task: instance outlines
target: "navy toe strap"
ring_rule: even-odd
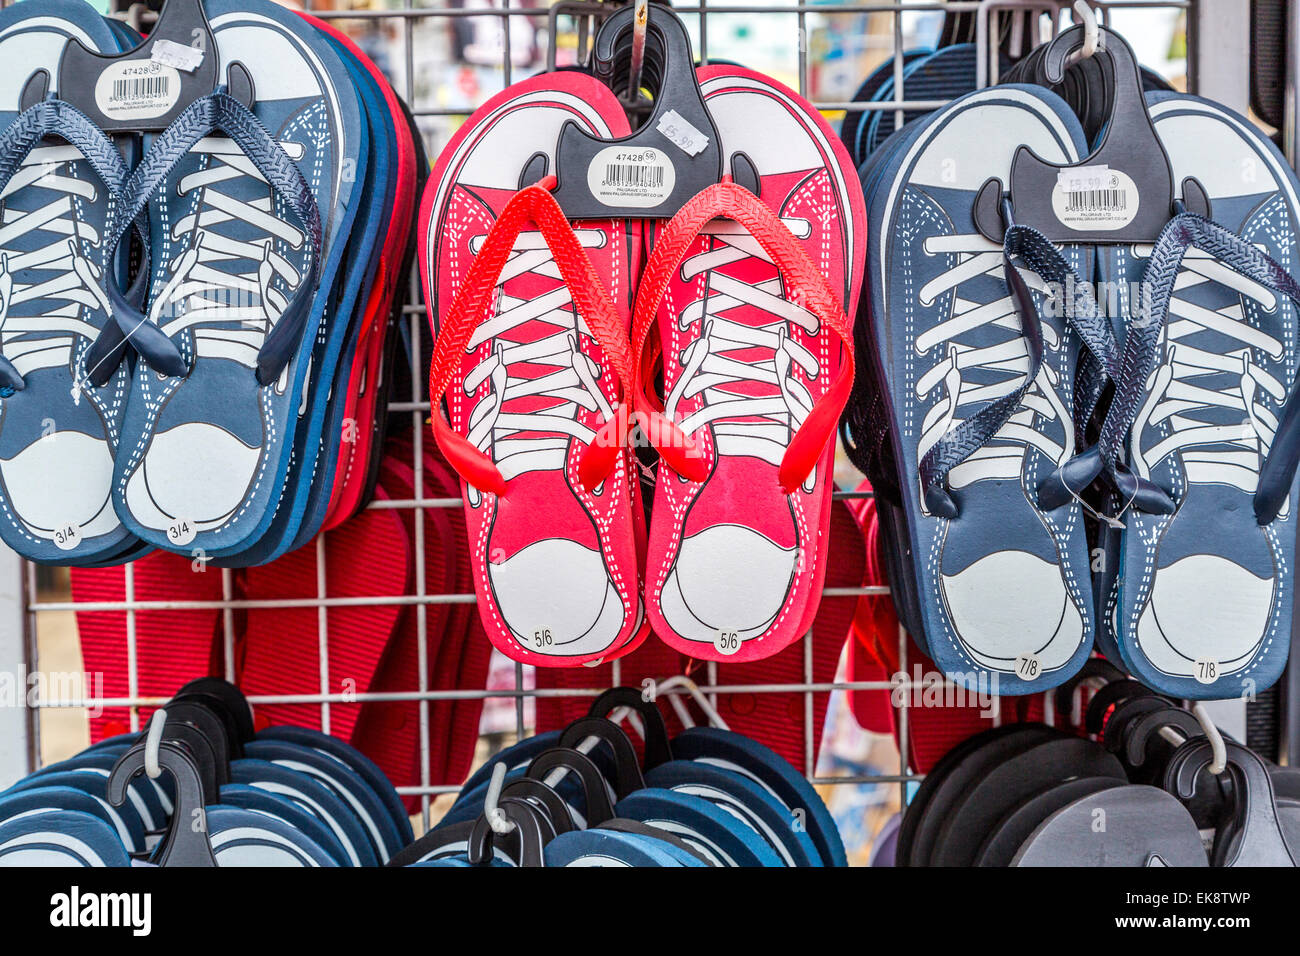
[[[316,295],[322,245],[321,217],[315,197],[303,174],[256,116],[238,100],[221,90],[191,103],[155,141],[125,187],[126,200],[109,234],[111,243],[119,243],[126,230],[127,217],[139,215],[193,146],[216,131],[224,132],[238,146],[304,227],[308,270],[264,340],[257,357],[256,378],[262,387],[275,381],[298,350]],[[108,291],[119,327],[153,369],[169,375],[187,374],[187,365],[177,344],[110,283]]]

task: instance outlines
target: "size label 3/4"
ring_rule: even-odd
[[[587,171],[588,186],[593,196],[604,205],[612,207],[649,208],[662,204],[671,194],[675,184],[675,169],[671,160],[664,151],[652,148],[632,148],[613,146],[600,150],[593,159]]]
[[[97,107],[107,117],[117,120],[140,120],[156,118],[165,115],[176,103],[181,93],[181,76],[175,68],[161,63],[143,60],[109,63],[100,74],[95,85],[94,94]]]
[[[197,534],[197,526],[191,519],[177,518],[167,527],[167,534],[169,543],[174,546],[182,546],[190,544],[195,538]]]
[[[1055,216],[1062,224],[1079,231],[1107,231],[1121,228],[1132,222],[1137,214],[1140,200],[1139,191],[1133,179],[1121,170],[1112,169],[1105,165],[1096,165],[1060,170],[1052,196],[1052,205]]]
[[[674,110],[670,110],[660,118],[656,127],[657,131],[679,148],[691,156],[695,156],[707,147],[710,138]]]
[[[80,528],[77,524],[69,522],[62,525],[55,529],[53,537],[54,542],[60,550],[69,551],[73,550],[81,544],[82,540]]]

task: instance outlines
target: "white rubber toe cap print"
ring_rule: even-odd
[[[57,431],[32,443],[12,458],[0,462],[7,502],[22,523],[36,536],[49,540],[55,531],[70,524],[78,528],[83,539],[112,531],[119,523],[109,501],[114,459],[107,442],[78,431]]]
[[[664,583],[660,600],[662,613],[668,624],[684,637],[712,643],[719,631],[736,632],[743,641],[765,632],[783,608],[796,571],[797,549],[784,549],[752,529],[737,525],[715,525],[683,540],[677,560]],[[745,568],[744,576],[734,574],[735,568]]]
[[[502,562],[488,564],[488,574],[499,611],[518,641],[535,653],[568,656],[598,653],[609,647],[621,634],[626,611],[614,582],[610,579],[602,554],[565,538],[549,538],[529,545]]]
[[[132,515],[146,527],[165,529],[178,517],[193,521],[200,527],[217,525],[225,521],[245,499],[248,489],[255,479],[260,455],[258,448],[248,446],[224,429],[203,422],[190,422],[157,434],[153,439],[139,468],[131,475],[127,489],[127,499]]]
[[[1059,566],[1022,550],[1006,550],[987,555],[956,574],[941,576],[943,596],[950,620],[961,622],[960,640],[973,659],[983,666],[1003,671],[1021,655],[1034,655],[1044,672],[1063,666],[1079,648],[1083,629],[1082,618],[1063,582]]]
[[[1265,631],[1271,621],[1275,579],[1260,578],[1239,565],[1215,555],[1199,554],[1186,557],[1161,570],[1156,576],[1151,597],[1143,609],[1138,622],[1138,639],[1143,652],[1154,666],[1167,674],[1197,677],[1197,661],[1214,661],[1220,673],[1232,672],[1248,662],[1267,635]]]

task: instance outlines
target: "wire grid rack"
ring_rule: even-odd
[[[515,664],[513,688],[430,690],[428,610],[432,605],[475,602],[474,594],[430,594],[426,586],[424,509],[462,507],[459,497],[377,501],[369,507],[412,510],[414,583],[410,594],[383,598],[329,597],[326,591],[326,552],[323,538],[316,541],[318,597],[294,600],[235,600],[231,570],[222,570],[222,601],[137,601],[131,564],[125,567],[125,600],[88,604],[40,597],[36,566],[25,563],[20,635],[6,634],[0,607],[0,643],[21,642],[26,673],[38,671],[37,638],[44,621],[56,613],[124,612],[129,689],[126,697],[29,695],[26,771],[39,766],[41,715],[55,708],[128,707],[132,731],[140,730],[140,709],[161,705],[167,700],[138,692],[136,613],[154,610],[220,610],[228,679],[234,677],[237,611],[261,608],[317,608],[320,684],[319,693],[250,695],[251,704],[312,704],[320,707],[322,729],[329,732],[331,704],[388,701],[418,701],[421,782],[400,791],[422,798],[424,825],[429,826],[431,800],[459,788],[430,783],[430,755],[440,743],[429,738],[431,702],[480,698],[512,701],[516,736],[529,733],[529,698],[597,695],[599,690],[536,689],[522,665]],[[512,45],[512,21],[521,17],[544,28],[548,44],[546,67],[555,68],[561,47],[579,59],[602,15],[620,6],[595,0],[529,0],[428,0],[434,6],[421,6],[414,0],[385,0],[393,6],[381,9],[336,9],[330,0],[305,0],[307,10],[346,29],[348,24],[382,25],[399,33],[397,61],[381,64],[421,125],[431,158],[436,157],[447,123],[466,117],[473,107],[423,103],[416,35],[422,24],[482,19],[498,23],[499,89],[536,70],[521,71]],[[762,2],[758,0],[700,0],[693,4],[673,4],[691,30],[698,58],[710,58],[709,25],[726,16],[794,18],[798,35],[792,38],[797,89],[804,96],[812,91],[811,72],[824,56],[809,52],[809,18],[854,17],[877,28],[880,16],[889,18],[889,28],[864,30],[862,50],[879,61],[904,48],[906,18],[925,13],[987,9],[1051,8],[1060,4],[1008,0],[941,2]],[[419,689],[409,693],[332,693],[329,669],[330,609],[339,606],[409,605],[415,614],[419,661]],[[728,686],[718,683],[715,665],[709,664],[693,674],[701,691],[713,701],[726,694],[799,693],[803,698],[806,759],[801,771],[816,785],[874,784],[899,786],[899,796],[918,775],[909,772],[908,694],[904,694],[898,716],[898,772],[817,776],[819,728],[813,726],[815,695],[861,690],[890,690],[899,685],[892,681],[814,682],[811,635],[802,638],[804,671],[800,683]],[[391,423],[408,418],[413,438],[414,489],[423,488],[423,448],[429,405],[419,386],[427,375],[428,355],[412,356],[413,394],[390,401]],[[813,98],[814,105],[835,119],[846,110],[892,110],[901,126],[905,111],[938,108],[944,102],[908,99],[901,57],[894,57],[894,99],[878,104]],[[1114,9],[1160,8],[1186,11],[1190,34],[1198,6],[1218,0],[1119,0],[1094,4],[1105,23]],[[980,85],[996,74],[996,33],[989,33],[981,16],[978,57]],[[418,277],[414,277],[403,312],[415,344],[426,318]],[[828,588],[824,596],[888,595],[889,587]],[[899,631],[900,671],[909,673],[907,636]],[[836,499],[868,497],[869,493],[839,490]],[[1049,17],[1054,31],[1069,20]],[[619,683],[619,662],[613,662],[613,677]],[[127,18],[141,15],[137,6]]]

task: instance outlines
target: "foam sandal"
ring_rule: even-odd
[[[113,502],[124,521],[139,537],[161,547],[198,549],[215,558],[239,553],[268,531],[285,491],[300,417],[327,393],[329,377],[308,372],[323,322],[327,340],[339,334],[324,316],[344,255],[364,178],[366,132],[352,76],[325,38],[299,17],[265,0],[203,0],[223,64],[238,62],[250,73],[257,98],[250,109],[225,92],[201,98],[153,141],[128,185],[125,212],[149,211],[153,269],[145,316],[114,301],[115,316],[140,356],[123,428],[130,438],[116,457]],[[123,234],[120,222],[110,240]]]
[[[111,507],[112,463],[122,437],[123,413],[130,380],[122,339],[101,286],[106,272],[125,280],[125,259],[106,243],[110,207],[129,173],[119,149],[85,115],[53,94],[22,112],[19,101],[28,77],[40,69],[55,74],[64,45],[73,37],[96,52],[117,53],[123,41],[93,9],[72,0],[42,0],[0,11],[0,50],[10,82],[0,103],[0,534],[2,542],[31,560],[48,564],[90,564],[119,558],[138,543]]]
[[[1039,233],[1019,227],[1008,230],[1003,249],[978,234],[971,217],[974,193],[991,177],[1007,178],[1013,153],[1024,143],[1051,161],[1074,162],[1086,151],[1077,120],[1060,98],[1039,88],[1003,86],[970,94],[897,137],[895,147],[882,161],[872,195],[871,311],[877,381],[881,382],[895,454],[921,634],[935,663],[958,681],[975,687],[985,673],[997,677],[1000,693],[1028,693],[1054,686],[1075,671],[1092,648],[1093,620],[1089,557],[1082,506],[1068,494],[1059,494],[1058,470],[1074,455],[1073,382],[1080,351],[1078,337],[1062,317],[1044,315],[1044,284],[1078,274],[1086,256],[1068,245],[1059,254]],[[1015,255],[1032,268],[1003,267]],[[944,164],[952,156],[964,157],[958,169]]]
[[[627,342],[630,251],[623,226],[614,220],[569,223],[546,187],[554,181],[554,145],[564,122],[575,122],[601,139],[627,134],[626,118],[614,94],[597,80],[579,72],[560,72],[518,82],[480,108],[444,149],[424,195],[419,220],[425,298],[438,335],[430,372],[434,435],[445,457],[461,477],[475,586],[485,630],[493,645],[514,660],[541,666],[572,666],[607,657],[644,636],[634,523],[639,519],[636,473],[626,441],[627,410],[621,399],[632,384]],[[532,173],[553,177],[523,186]]]
[[[855,309],[866,244],[861,194],[848,157],[823,118],[805,100],[761,74],[735,67],[713,66],[698,70],[705,101],[720,132],[727,180],[703,190],[659,230],[637,295],[632,341],[640,377],[635,397],[647,436],[661,454],[649,535],[645,590],[648,615],[659,637],[690,657],[743,662],[774,654],[803,634],[820,594],[830,513],[834,424],[849,393],[853,372],[852,340],[844,308]],[[653,358],[663,352],[665,401],[648,395]]]
[[[1212,222],[1186,213],[1175,218],[1152,247],[1137,249],[1132,265],[1146,276],[1152,321],[1130,326],[1123,345],[1129,375],[1119,383],[1101,439],[1103,457],[1112,458],[1114,443],[1123,441],[1127,471],[1167,494],[1163,507],[1135,498],[1125,512],[1113,621],[1123,662],[1135,677],[1161,692],[1193,699],[1251,696],[1273,684],[1282,673],[1291,640],[1295,545],[1293,512],[1297,489],[1292,389],[1300,362],[1297,346],[1297,223],[1300,219],[1300,184],[1275,146],[1248,120],[1217,104],[1188,95],[1148,93],[1149,110],[1178,184],[1193,176],[1210,197]]]

